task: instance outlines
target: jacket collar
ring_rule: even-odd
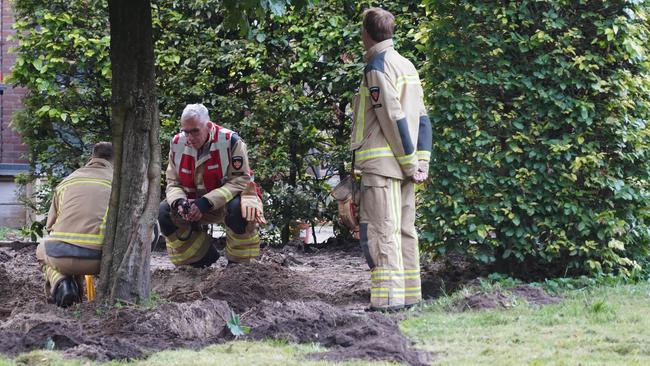
[[[365,53],[364,57],[364,61],[367,63],[376,55],[390,48],[393,48],[393,41],[392,39],[388,39],[374,45]]]
[[[113,164],[107,160],[106,159],[98,158],[91,158],[89,162],[86,165],[86,167],[93,167],[100,166],[107,167],[111,169],[113,169]]]

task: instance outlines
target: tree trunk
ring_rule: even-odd
[[[112,302],[118,299],[135,302],[148,298],[150,291],[150,245],[152,229],[156,219],[160,196],[160,153],[158,111],[154,77],[154,57],[150,0],[109,0],[109,13],[111,41],[112,85],[112,124],[115,155],[113,186],[108,215],[98,292],[101,299]]]

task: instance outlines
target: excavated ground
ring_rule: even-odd
[[[240,314],[242,324],[252,328],[246,339],[279,339],[295,342],[317,342],[329,348],[327,352],[311,355],[316,358],[336,361],[357,358],[394,361],[411,365],[427,365],[435,356],[417,350],[398,328],[397,322],[400,316],[364,312],[369,296],[369,275],[362,253],[355,244],[339,244],[331,239],[328,245],[321,247],[288,245],[281,249],[264,248],[260,260],[252,263],[227,266],[223,258],[207,269],[175,268],[170,264],[164,252],[153,252],[152,257],[152,285],[157,303],[151,307],[126,305],[107,308],[85,303],[66,309],[61,309],[45,302],[42,278],[35,256],[35,246],[13,245],[0,247],[0,352],[11,356],[41,348],[61,350],[69,358],[86,358],[99,361],[141,358],[159,350],[181,348],[197,349],[207,345],[226,342],[234,339],[226,325],[233,312]],[[463,265],[453,265],[448,262],[423,266],[423,293],[426,299],[436,297],[442,291],[450,292],[481,275],[479,268]],[[501,295],[475,293],[457,306],[462,310],[502,305]],[[523,286],[516,294],[531,302],[542,304],[556,299]]]

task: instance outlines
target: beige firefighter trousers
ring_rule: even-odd
[[[415,227],[415,200],[414,183],[410,180],[402,180],[371,174],[363,173],[361,181],[360,204],[360,241],[371,271],[371,306],[375,308],[391,308],[418,303],[422,300],[419,260],[418,242]]]
[[[44,243],[40,243],[37,247],[36,252],[37,259],[41,265],[45,280],[45,291],[48,296],[53,295],[53,292],[59,282],[68,276],[72,277],[78,283],[79,289],[82,289],[82,275],[94,275],[99,274],[101,265],[101,260],[66,257],[51,257],[46,254]]]

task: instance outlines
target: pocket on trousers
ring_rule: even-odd
[[[361,179],[361,183],[363,188],[370,187],[375,187],[379,188],[383,187],[387,187],[388,182],[388,178],[383,176],[371,174],[364,174]]]
[[[387,219],[388,178],[376,175],[367,174],[362,176],[361,183],[361,193],[360,242],[368,263],[371,269],[377,266],[381,266],[386,263],[388,254],[385,249],[387,238],[386,233],[388,232]]]
[[[367,263],[370,269],[374,269],[379,264],[385,263],[385,259],[381,257],[386,255],[382,254],[381,247],[383,241],[385,241],[385,230],[383,230],[383,226],[378,226],[367,223],[360,223],[360,245]]]
[[[363,175],[361,180],[360,197],[360,222],[365,223],[371,223],[375,225],[383,224],[388,217],[386,210],[388,207],[388,179],[385,177],[374,175]]]

